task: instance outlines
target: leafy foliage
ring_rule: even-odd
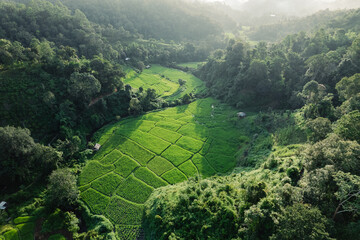
[[[71,173],[69,169],[58,169],[51,174],[49,178],[49,183],[46,197],[48,204],[52,207],[57,207],[68,208],[75,204],[79,196],[79,192],[77,188],[75,176]]]

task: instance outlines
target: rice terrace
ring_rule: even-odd
[[[129,118],[105,127],[98,132],[99,142],[102,146],[99,152],[89,161],[79,177],[79,181],[82,200],[86,203],[95,214],[102,214],[109,218],[117,227],[118,235],[128,240],[132,234],[137,235],[137,230],[142,223],[143,205],[155,188],[184,181],[192,177],[207,177],[217,174],[225,173],[233,169],[236,165],[235,154],[243,149],[238,143],[247,141],[236,118],[236,111],[230,107],[210,98],[195,101],[190,104],[167,109],[162,111],[152,112],[137,118]]]

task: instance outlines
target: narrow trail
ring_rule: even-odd
[[[90,101],[89,105],[87,106],[89,107],[93,105],[103,98],[110,96],[114,94],[118,91],[116,87],[115,90],[113,92],[106,94],[100,96]]]

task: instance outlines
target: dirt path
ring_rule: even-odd
[[[107,97],[114,94],[118,91],[117,88],[114,90],[114,92],[102,95],[92,100],[91,101],[88,106],[89,107],[93,105],[103,98]]]

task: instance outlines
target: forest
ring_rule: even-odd
[[[303,11],[312,7],[321,11],[297,14],[271,3],[275,7],[252,12],[260,1],[252,0],[242,4],[183,0],[0,0],[0,240],[52,239],[101,240],[215,239],[244,240],[327,239],[360,240],[360,11],[351,0],[346,1],[342,9],[334,9],[338,1],[333,1],[330,9],[321,8],[317,1],[305,1]]]

